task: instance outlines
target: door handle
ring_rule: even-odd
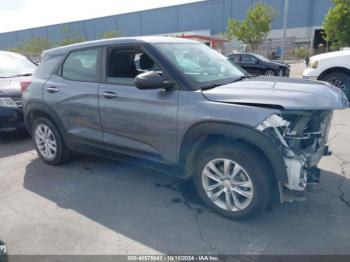
[[[116,93],[109,91],[105,92],[103,92],[102,95],[104,98],[109,99],[113,99],[118,97],[118,95]]]
[[[59,91],[58,88],[54,87],[47,87],[46,90],[50,93],[57,93]]]

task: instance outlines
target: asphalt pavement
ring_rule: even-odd
[[[190,182],[182,181],[170,176],[141,168],[137,166],[85,155],[77,155],[71,162],[59,167],[48,166],[41,161],[33,149],[29,136],[12,136],[0,139],[0,238],[6,242],[9,254],[34,254],[38,255],[53,254],[61,255],[122,254],[249,254],[350,254],[350,110],[335,113],[331,134],[330,144],[334,152],[333,156],[324,158],[321,162],[322,176],[320,187],[308,192],[306,202],[288,203],[266,212],[256,219],[243,222],[232,221],[212,212],[202,204]]]

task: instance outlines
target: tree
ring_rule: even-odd
[[[10,49],[10,51],[16,52],[18,53],[36,55],[41,54],[43,51],[48,49],[52,47],[52,42],[47,39],[48,38],[39,37],[35,37],[33,38],[20,44],[15,48]]]
[[[331,43],[331,48],[338,49],[346,46],[350,46],[350,0],[332,0],[335,6],[329,10],[325,18],[323,25],[325,32],[324,40]]]
[[[107,39],[121,37],[121,35],[119,31],[117,30],[112,31],[106,32],[101,35],[100,39]]]
[[[277,10],[270,6],[262,2],[259,2],[252,6],[248,9],[247,14],[245,19],[241,21],[233,18],[229,18],[228,23],[228,28],[226,33],[227,37],[231,40],[235,38],[240,41],[250,46],[253,51],[257,50],[258,48],[266,38],[271,29],[271,25],[273,20],[278,14]]]
[[[58,46],[63,46],[86,41],[86,39],[81,33],[79,29],[75,30],[67,26],[63,26],[60,31],[62,37],[60,41],[58,41]]]

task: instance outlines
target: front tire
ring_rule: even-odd
[[[350,76],[344,73],[340,72],[335,72],[330,74],[329,74],[322,78],[322,80],[328,82],[337,87],[343,91],[344,91],[348,99],[350,99]]]
[[[42,160],[46,163],[50,165],[59,165],[67,161],[70,157],[71,153],[66,146],[58,130],[54,124],[50,120],[46,118],[39,118],[34,121],[32,128],[32,136],[35,148],[38,154]]]
[[[243,144],[216,144],[208,147],[198,155],[195,165],[195,173],[193,177],[195,186],[200,196],[207,205],[219,213],[227,217],[238,220],[250,218],[257,215],[264,210],[270,202],[273,190],[271,175],[262,157],[252,148]]]
[[[267,69],[264,71],[264,75],[267,76],[274,76],[278,75],[275,70],[271,69]]]

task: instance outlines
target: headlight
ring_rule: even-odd
[[[3,243],[0,239],[0,255],[6,255],[6,251],[7,252],[5,243]]]
[[[316,69],[318,65],[318,61],[314,60],[316,61],[311,61],[309,64],[309,68],[311,68]]]
[[[16,103],[10,98],[0,98],[0,107],[17,107]]]
[[[288,127],[290,124],[291,123],[285,120],[280,116],[276,114],[272,114],[256,127],[259,131],[263,131],[268,128],[272,128],[283,127],[283,126]]]

